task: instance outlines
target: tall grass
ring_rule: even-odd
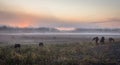
[[[94,49],[97,49],[95,45],[93,43],[89,43],[85,42],[86,43],[82,43],[66,44],[47,44],[42,47],[40,47],[36,45],[21,45],[23,46],[19,49],[16,49],[12,46],[11,45],[1,46],[0,49],[0,65],[89,65],[95,63],[97,63],[95,64],[97,65],[98,62],[99,63],[107,63],[112,62],[110,63],[115,63],[117,62],[116,59],[110,59],[108,55],[108,50],[110,49],[105,49],[102,51],[96,50],[98,51],[94,51]]]

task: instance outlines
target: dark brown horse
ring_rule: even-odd
[[[20,48],[22,46],[20,44],[16,44],[15,43],[14,48]]]
[[[105,43],[105,37],[101,37],[100,43],[103,44]]]
[[[115,42],[114,38],[110,37],[109,40],[109,42]]]
[[[96,42],[96,45],[98,45],[99,38],[98,37],[94,37],[92,40]]]
[[[39,46],[44,46],[43,42],[39,42]]]

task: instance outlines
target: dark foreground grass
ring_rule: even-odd
[[[103,46],[105,45],[95,46],[94,44],[90,43],[76,43],[72,44],[47,44],[42,47],[40,47],[36,45],[21,45],[23,46],[19,49],[15,49],[12,45],[1,46],[0,49],[0,65],[115,65],[119,64],[119,58],[114,57],[114,54],[110,54],[110,52],[112,53],[109,48],[110,48],[110,45]],[[102,48],[101,50],[99,49]]]

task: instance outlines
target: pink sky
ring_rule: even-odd
[[[28,0],[30,1],[24,0],[11,0],[11,3],[10,0],[0,0],[0,25],[6,25],[16,27],[54,27],[64,29],[68,28],[71,29],[76,27],[87,28],[120,28],[120,10],[119,5],[120,7],[120,1],[116,0],[104,0],[106,1],[100,0]]]

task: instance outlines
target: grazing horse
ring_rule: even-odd
[[[114,38],[110,37],[109,40],[109,42],[114,42],[115,41]]]
[[[14,48],[20,48],[22,46],[20,44],[16,44],[15,43]]]
[[[98,44],[99,38],[98,37],[94,37],[92,40],[94,41],[95,40],[97,46]]]
[[[40,41],[39,46],[44,46],[43,42],[41,42]]]
[[[105,42],[105,37],[101,37],[100,43],[104,44]]]

